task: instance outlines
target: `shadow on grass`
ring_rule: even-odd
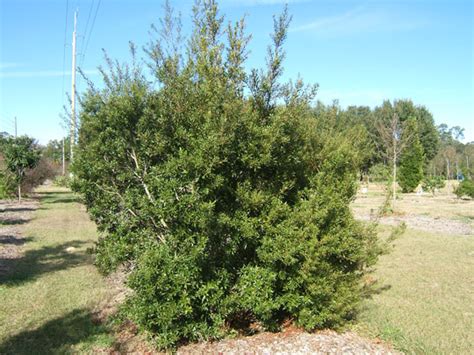
[[[33,240],[35,238],[29,237],[20,237],[12,235],[0,235],[0,244],[7,245],[14,245],[19,246],[17,245],[22,245]]]
[[[47,201],[47,203],[51,204],[60,203],[71,203],[80,202],[79,198],[77,197],[68,197],[66,198],[58,198],[51,201]]]
[[[386,291],[390,290],[393,287],[389,284],[386,284],[382,285],[375,283],[375,284],[368,286],[363,287],[362,293],[362,297],[366,299],[372,299],[373,296],[381,294]]]
[[[4,259],[0,258],[0,264],[4,265],[7,270],[14,270],[6,275],[0,275],[0,285],[5,284],[11,286],[17,285],[35,279],[39,276],[46,273],[53,272],[79,266],[86,264],[91,264],[91,255],[77,249],[87,242],[84,241],[74,240],[59,245],[49,246],[45,246],[41,248],[32,250],[27,250],[22,257],[15,259]]]
[[[94,324],[92,311],[86,309],[76,309],[61,317],[49,321],[38,328],[33,330],[26,330],[5,340],[0,346],[0,354],[55,354],[76,353],[77,349],[70,348],[77,344],[84,346],[91,345],[108,346],[112,343],[111,338],[105,326]]]
[[[71,191],[41,191],[37,193],[39,194],[37,195],[41,196],[45,196],[60,195],[66,195],[71,194]]]
[[[9,218],[1,220],[0,221],[0,226],[4,226],[17,225],[24,224],[28,222],[29,222],[30,219],[14,218]]]
[[[39,196],[42,202],[46,204],[65,203],[69,203],[80,202],[79,197],[75,196],[72,192],[64,191],[60,191],[58,192],[44,192],[38,193]]]
[[[24,212],[35,211],[36,209],[37,208],[23,207],[8,207],[1,210],[0,211],[1,212]]]

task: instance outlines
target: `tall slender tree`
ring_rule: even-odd
[[[401,123],[397,113],[392,113],[390,120],[378,119],[376,125],[379,136],[379,149],[391,164],[392,176],[392,208],[394,210],[397,196],[397,165],[399,161],[401,153],[404,149],[406,145],[410,143],[413,132],[408,132],[404,133],[404,124]]]

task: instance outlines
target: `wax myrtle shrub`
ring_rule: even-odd
[[[360,281],[366,268],[375,262],[380,249],[375,235],[355,221],[348,207],[356,191],[356,174],[364,157],[357,145],[364,140],[360,127],[346,128],[336,111],[317,114],[311,105],[317,87],[304,85],[301,80],[279,84],[284,56],[283,46],[290,19],[286,10],[274,22],[274,30],[267,56],[267,68],[246,73],[244,69],[249,38],[245,33],[243,20],[226,27],[214,1],[197,2],[193,11],[194,31],[189,40],[182,39],[179,22],[169,7],[159,29],[153,28],[151,41],[145,49],[154,82],[145,76],[132,44],[131,64],[119,64],[106,57],[107,66],[102,71],[105,85],[103,89],[90,88],[82,97],[81,125],[74,169],[74,189],[83,195],[86,206],[102,235],[97,245],[96,264],[104,274],[124,264],[130,271],[128,285],[133,291],[121,312],[143,330],[151,334],[159,347],[171,347],[181,342],[222,337],[242,320],[260,323],[265,329],[277,329],[283,320],[291,319],[306,329],[337,326],[353,316],[361,292]]]

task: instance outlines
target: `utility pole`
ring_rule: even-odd
[[[65,176],[65,139],[63,136],[62,143],[62,175]]]
[[[17,138],[17,119],[16,115],[14,119],[15,131],[15,138]]]
[[[72,77],[71,100],[71,121],[70,144],[70,162],[74,161],[73,160],[73,152],[75,143],[76,125],[76,116],[75,107],[76,97],[75,99],[76,93],[76,39],[77,17],[77,9],[74,14],[74,28],[72,38]]]

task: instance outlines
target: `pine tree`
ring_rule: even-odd
[[[423,148],[420,142],[419,135],[415,132],[418,132],[417,124],[415,119],[409,119],[404,128],[404,139],[408,140],[406,147],[402,153],[400,164],[399,183],[404,193],[413,192],[423,178],[423,169],[424,155]]]

